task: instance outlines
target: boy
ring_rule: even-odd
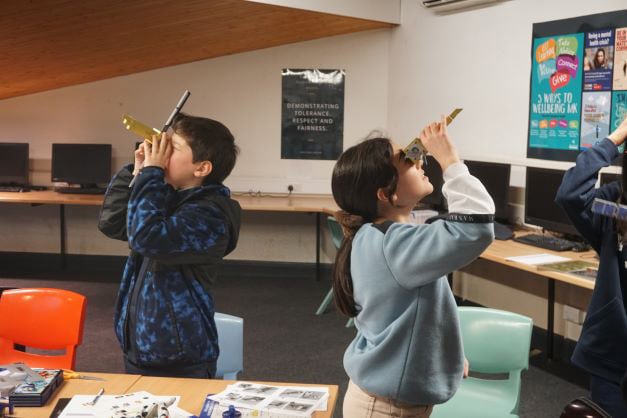
[[[174,122],[172,135],[153,136],[152,143],[143,142],[135,153],[135,165],[125,167],[114,176],[107,190],[100,215],[99,229],[110,238],[128,240],[131,251],[124,270],[115,310],[115,331],[123,352],[127,373],[158,376],[195,377],[210,378],[214,376],[219,353],[217,332],[214,320],[214,304],[210,288],[223,257],[235,248],[239,233],[241,209],[238,203],[230,198],[230,191],[222,183],[232,170],[239,150],[230,131],[218,121],[186,115],[181,113]],[[135,175],[136,180],[132,188],[128,186]]]

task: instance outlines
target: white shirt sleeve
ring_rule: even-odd
[[[443,174],[444,182],[442,192],[448,203],[448,211],[451,213],[474,214],[494,214],[495,208],[493,200],[481,182],[475,177],[470,174],[466,165],[462,161],[449,166]]]

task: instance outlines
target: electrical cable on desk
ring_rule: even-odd
[[[289,197],[293,194],[291,192],[287,193],[264,193],[259,190],[257,191],[250,190],[247,192],[232,192],[233,197],[234,196],[242,196],[257,197],[261,197],[282,198]]]

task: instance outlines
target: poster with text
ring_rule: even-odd
[[[614,91],[612,95],[611,125],[610,130],[613,131],[620,125],[627,115],[627,91]]]
[[[615,51],[613,79],[613,90],[627,90],[627,28],[617,28],[615,38]]]
[[[611,92],[584,92],[582,99],[581,139],[580,144],[581,148],[586,148],[590,147],[609,135],[610,126],[611,100]]]
[[[334,160],[338,158],[343,149],[344,90],[345,78],[345,70],[293,69],[283,69],[282,74],[282,122],[281,159],[299,159]]]
[[[612,73],[614,54],[614,32],[611,28],[606,30],[592,31],[585,34],[585,46],[583,62],[583,91],[608,91],[612,89]]]
[[[580,138],[580,116],[582,85],[582,70],[580,62],[583,52],[584,33],[534,39],[533,48],[532,76],[530,114],[529,146],[533,147],[569,150],[578,150]]]

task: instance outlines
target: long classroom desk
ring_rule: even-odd
[[[590,291],[594,289],[595,281],[566,273],[539,269],[537,266],[524,264],[513,261],[507,260],[508,257],[545,253],[557,255],[572,259],[596,263],[594,251],[580,252],[569,251],[557,252],[509,240],[502,241],[496,240],[480,255],[478,260],[461,270],[480,276],[476,270],[483,271],[481,263],[486,261],[506,268],[525,272],[531,277],[547,281],[547,330],[546,353],[547,359],[552,359],[554,354],[553,342],[554,338],[554,322],[555,288],[556,281],[572,286]]]
[[[224,380],[151,377],[138,375],[80,372],[84,375],[102,377],[105,381],[75,379],[65,380],[50,400],[42,407],[16,407],[14,418],[41,418],[48,417],[54,408],[59,398],[67,398],[77,394],[96,395],[101,388],[105,388],[105,394],[123,394],[145,390],[155,395],[181,395],[179,406],[189,412],[195,414],[199,412],[207,395],[218,393],[225,389],[227,385],[234,383],[234,381]],[[303,384],[299,383],[280,383],[262,382],[268,384],[280,386],[315,386],[329,388],[329,398],[327,402],[327,410],[315,412],[311,417],[316,418],[331,418],[337,401],[338,391],[338,385]]]
[[[332,215],[338,208],[331,195],[295,195],[289,196],[273,195],[251,196],[247,194],[233,193],[232,197],[239,202],[244,211],[289,212],[315,213],[316,217],[316,278],[319,279],[320,275],[321,214]],[[102,206],[104,195],[72,194],[64,194],[49,190],[45,191],[15,192],[0,192],[0,203],[28,204],[35,205],[48,204],[59,205],[60,239],[60,251],[62,268],[66,268],[66,232],[65,205]]]

